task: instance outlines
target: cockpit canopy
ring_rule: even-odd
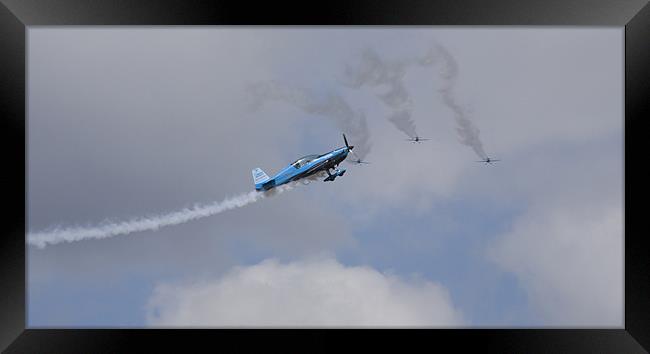
[[[291,164],[294,167],[298,169],[304,166],[308,163],[321,156],[319,155],[307,155],[297,160]]]

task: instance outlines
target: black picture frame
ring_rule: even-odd
[[[625,324],[623,329],[525,329],[364,330],[350,331],[318,329],[292,330],[262,330],[70,329],[26,329],[25,266],[25,228],[26,124],[25,45],[27,26],[60,25],[429,25],[610,26],[625,27],[625,161],[634,161],[633,152],[641,151],[642,133],[640,123],[649,117],[650,68],[650,7],[646,0],[532,0],[380,1],[332,1],[313,3],[264,2],[179,0],[170,1],[82,0],[0,0],[0,115],[3,125],[3,163],[2,182],[5,228],[0,239],[0,309],[1,316],[0,347],[8,353],[126,352],[139,347],[151,351],[152,346],[186,352],[188,346],[204,346],[209,351],[219,350],[226,339],[242,348],[253,344],[305,350],[340,347],[339,341],[344,335],[360,343],[400,348],[415,343],[437,348],[447,344],[458,350],[473,348],[503,352],[647,352],[650,347],[650,259],[644,232],[639,226],[641,219],[631,206],[632,199],[641,200],[646,189],[631,165],[625,162]],[[294,335],[309,343],[309,347],[295,346]],[[244,341],[244,336],[253,333],[262,339],[255,341]]]

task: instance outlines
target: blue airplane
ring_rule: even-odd
[[[344,133],[343,135],[345,146],[321,155],[307,155],[297,160],[279,172],[275,177],[271,178],[260,168],[256,168],[252,170],[253,179],[256,191],[266,191],[275,187],[313,175],[323,171],[327,173],[327,177],[323,181],[333,181],[339,176],[343,176],[346,171],[346,168],[337,169],[338,164],[345,160],[354,147],[349,145]]]

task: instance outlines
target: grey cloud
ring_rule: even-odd
[[[254,60],[269,45],[254,34],[236,33],[251,46],[244,48],[226,31],[191,29],[177,31],[163,30],[163,37],[154,29],[133,30],[111,29],[31,29],[29,63],[28,175],[27,179],[29,232],[45,230],[51,227],[91,227],[104,221],[117,222],[135,217],[148,217],[249,192],[253,189],[250,170],[257,166],[282,166],[297,156],[286,148],[297,144],[294,132],[284,128],[293,121],[291,115],[277,115],[270,119],[246,115],[243,82],[265,78],[267,70]],[[121,237],[58,245],[41,250],[32,247],[28,249],[29,282],[34,288],[54,278],[84,288],[104,279],[127,279],[138,274],[147,274],[148,278],[178,276],[190,272],[218,272],[240,261],[232,252],[249,253],[270,254],[290,257],[336,248],[349,241],[346,225],[334,209],[313,202],[304,187],[299,193],[266,199],[260,209],[254,205],[183,225]],[[335,220],[339,226],[338,232],[332,235],[321,220]],[[306,235],[298,231],[318,226]],[[224,53],[240,53],[235,58]]]

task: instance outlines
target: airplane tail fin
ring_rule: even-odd
[[[270,183],[268,182],[272,182],[268,175],[261,169],[260,168],[256,168],[252,170],[253,179],[255,186],[257,190],[266,189],[263,187],[271,187],[270,185],[275,183]]]
[[[253,180],[254,180],[254,184],[260,184],[266,182],[270,179],[266,173],[261,169],[260,168],[256,168],[252,170]]]

